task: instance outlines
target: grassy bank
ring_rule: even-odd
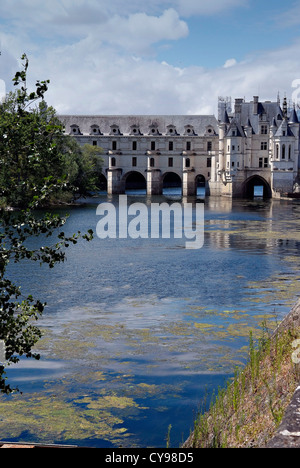
[[[200,412],[194,424],[194,429],[183,447],[188,448],[234,448],[265,447],[274,435],[289,405],[300,380],[300,365],[293,362],[292,356],[295,351],[293,344],[295,340],[300,338],[300,324],[290,317],[274,332],[269,331],[264,325],[261,337],[258,342],[254,343],[251,334],[249,342],[249,358],[247,366],[242,369],[236,370],[234,378],[228,384],[226,388],[219,389],[217,395],[213,397],[209,410],[205,413]]]

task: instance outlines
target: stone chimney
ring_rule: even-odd
[[[259,98],[258,96],[254,96],[253,101],[253,114],[256,115],[258,114]]]
[[[238,114],[240,115],[242,112],[242,104],[244,101],[245,100],[239,98],[235,100],[235,112],[236,116]]]

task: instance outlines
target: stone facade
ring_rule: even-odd
[[[300,163],[299,152],[299,121],[295,110],[288,112],[286,99],[281,107],[280,102],[260,102],[258,97],[254,97],[253,101],[247,102],[241,99],[236,99],[234,113],[228,114],[225,108],[216,119],[214,115],[202,116],[89,116],[58,116],[65,126],[65,132],[75,137],[81,145],[89,144],[103,148],[102,156],[104,160],[103,173],[106,179],[108,194],[124,193],[129,180],[146,186],[148,195],[160,194],[168,181],[178,179],[184,196],[195,196],[199,184],[205,184],[207,194],[234,197],[252,197],[255,186],[262,186],[266,197],[286,195],[295,191],[297,186]]]

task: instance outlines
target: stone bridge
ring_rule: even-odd
[[[211,115],[205,116],[70,116],[58,116],[65,126],[65,133],[75,137],[80,145],[89,144],[102,149],[103,167],[103,183],[107,188],[108,194],[123,194],[128,188],[146,189],[148,195],[160,195],[165,187],[181,187],[183,196],[193,196],[197,194],[197,187],[205,187],[209,195],[209,182],[212,176],[212,157],[218,154],[219,147],[218,128],[218,123],[215,117]]]

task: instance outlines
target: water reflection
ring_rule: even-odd
[[[184,249],[178,239],[95,239],[89,244],[82,242],[68,250],[67,262],[56,267],[53,271],[30,264],[11,265],[11,272],[22,286],[24,293],[29,292],[47,302],[48,306],[40,323],[46,334],[39,346],[43,361],[26,366],[24,362],[10,370],[9,374],[25,393],[5,402],[5,409],[1,413],[14,422],[7,426],[4,418],[0,424],[0,439],[70,442],[96,446],[165,446],[165,436],[169,423],[173,427],[171,437],[173,444],[178,445],[189,433],[197,405],[232,373],[235,366],[243,364],[250,330],[259,333],[264,317],[274,323],[286,313],[298,295],[299,288],[300,206],[297,201],[250,201],[200,197],[196,202],[205,203],[205,241],[203,249],[190,251]],[[95,228],[97,221],[96,206],[104,200],[118,204],[118,197],[102,195],[85,201],[86,205],[68,209],[71,215],[65,229],[66,234]],[[130,204],[139,201],[145,203],[180,200],[187,201],[174,192],[151,200],[139,193],[127,197]],[[70,417],[82,430],[69,431]],[[50,416],[54,403],[59,409],[56,420]]]

